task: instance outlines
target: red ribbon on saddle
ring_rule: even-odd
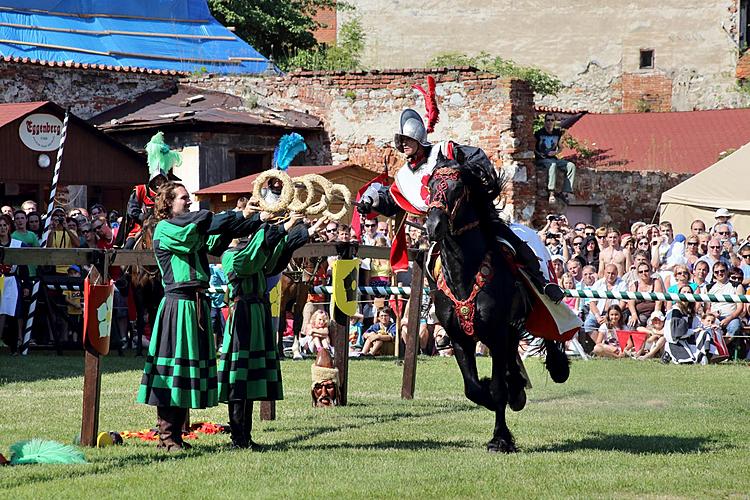
[[[491,265],[491,255],[488,251],[476,274],[472,290],[468,297],[464,300],[458,300],[448,286],[442,268],[437,279],[437,288],[445,294],[452,302],[462,330],[469,336],[474,336],[474,318],[476,311],[476,298],[478,294],[491,280],[494,274],[494,271]]]

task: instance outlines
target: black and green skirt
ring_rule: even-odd
[[[205,295],[182,295],[168,292],[160,304],[157,314],[142,378],[137,398],[137,402],[157,406],[169,406],[185,408],[205,408],[217,405],[217,374],[215,345],[210,323],[210,305]],[[200,303],[200,315],[197,307]]]
[[[242,400],[259,400],[266,401],[283,399],[281,372],[275,333],[272,327],[269,302],[252,297],[240,297],[232,305],[232,310],[226,325],[222,345],[218,371],[219,401],[224,402]]]

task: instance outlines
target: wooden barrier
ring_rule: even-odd
[[[134,265],[143,266],[156,265],[154,254],[151,250],[129,250],[21,248],[0,248],[0,263],[18,265],[92,265],[103,262],[105,271],[112,265],[129,266]],[[415,263],[412,276],[412,290],[417,290],[414,298],[416,307],[410,307],[409,326],[409,336],[412,341],[407,345],[404,360],[401,396],[405,399],[413,399],[416,381],[416,364],[419,345],[419,315],[423,290],[424,264],[424,251],[410,249],[409,256]],[[99,356],[90,353],[86,350],[84,377],[84,392],[81,443],[87,446],[95,446],[98,428],[99,406],[101,378],[101,360]],[[336,245],[328,243],[313,243],[299,249],[294,253],[294,257],[303,258],[337,256]],[[390,251],[389,247],[359,246],[356,257],[363,258],[389,259]],[[340,371],[341,395],[342,404],[346,405],[348,388],[348,356],[340,356],[336,363]],[[336,352],[348,352],[348,326],[335,326]],[[262,402],[261,407],[261,418],[265,420],[274,419],[276,414],[275,402]],[[220,262],[219,258],[209,255],[209,261],[213,263]]]

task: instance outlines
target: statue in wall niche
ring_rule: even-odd
[[[338,405],[339,399],[339,373],[338,369],[333,367],[333,361],[327,349],[319,349],[315,362],[311,367],[312,387],[311,386],[312,407],[330,407]]]

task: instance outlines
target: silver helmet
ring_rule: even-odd
[[[412,109],[407,109],[402,112],[400,120],[400,132],[395,134],[394,139],[395,146],[398,151],[403,152],[402,137],[408,137],[415,140],[425,147],[428,147],[432,144],[427,141],[427,131],[422,118],[419,113]]]

